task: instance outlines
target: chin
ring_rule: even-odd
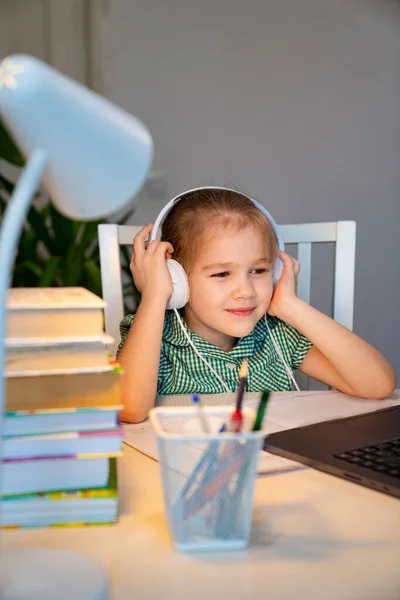
[[[236,326],[232,326],[224,328],[224,332],[225,334],[235,338],[241,338],[246,336],[250,334],[253,330],[255,326],[257,321],[250,323],[244,323]]]

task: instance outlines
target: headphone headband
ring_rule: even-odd
[[[150,241],[156,240],[161,234],[161,227],[166,216],[173,206],[187,195],[193,192],[208,190],[220,190],[233,192],[242,196],[252,201],[256,206],[266,217],[272,225],[277,241],[278,249],[283,251],[284,247],[283,238],[274,219],[264,206],[249,196],[239,191],[230,188],[219,186],[203,186],[190,189],[176,196],[166,204],[157,217],[151,232],[149,240]]]

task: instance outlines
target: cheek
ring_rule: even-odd
[[[205,286],[200,282],[196,279],[188,277],[189,285],[190,304],[194,307],[198,304],[202,304],[205,293]]]
[[[257,296],[258,295],[262,300],[266,299],[265,300],[268,304],[272,296],[274,290],[273,289],[272,277],[267,280],[260,281],[258,285],[256,285]]]
[[[221,301],[226,298],[227,292],[223,286],[218,286],[213,280],[208,278],[199,280],[195,278],[193,279],[189,278],[190,302],[193,308],[201,310],[208,306],[209,307],[214,304],[218,304],[221,299]]]

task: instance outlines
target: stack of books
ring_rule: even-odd
[[[116,458],[122,453],[122,429],[119,421],[120,399],[119,366],[109,358],[106,347],[113,340],[103,332],[103,316],[104,300],[83,288],[14,288],[9,290],[7,313],[5,412],[3,416],[1,482],[1,525],[8,528],[106,524],[116,522],[118,514],[118,496]]]

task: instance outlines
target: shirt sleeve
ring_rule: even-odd
[[[163,393],[163,387],[165,379],[169,372],[169,365],[167,357],[164,352],[162,347],[161,349],[160,356],[160,361],[158,374],[157,391],[158,394]],[[117,353],[117,357],[123,346],[132,324],[134,320],[135,316],[134,314],[128,314],[124,318],[120,323],[119,329],[120,327],[121,340],[118,347]]]
[[[157,394],[161,394],[161,395],[165,393],[164,386],[165,381],[170,371],[169,364],[167,357],[162,348],[160,354],[160,360],[158,373],[157,390]]]
[[[294,350],[291,356],[291,366],[292,370],[298,369],[308,352],[312,346],[312,342],[306,337],[293,328],[291,328],[297,338]]]
[[[133,321],[135,316],[134,314],[129,314],[124,317],[124,318],[120,323],[119,327],[120,329],[121,340],[118,347],[116,356],[118,357],[118,355],[122,348],[125,342],[127,336],[129,332]]]

